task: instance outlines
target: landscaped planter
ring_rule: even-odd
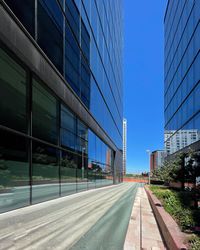
[[[187,245],[185,243],[187,239],[186,234],[182,232],[181,231],[178,225],[175,221],[163,208],[161,203],[156,197],[148,188],[149,187],[145,187],[146,192],[148,197],[153,211],[163,237],[167,247],[171,250],[184,250],[188,249]]]

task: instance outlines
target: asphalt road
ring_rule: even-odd
[[[42,203],[10,212],[6,213],[0,215],[0,249],[35,249],[39,250],[52,249],[67,249],[78,250],[83,249],[94,250],[122,250],[124,242],[133,203],[137,189],[140,184],[126,183],[76,194]]]

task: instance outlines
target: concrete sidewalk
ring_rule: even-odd
[[[45,250],[50,249],[63,250],[70,249],[107,250],[123,250],[124,241],[134,198],[139,184],[124,183],[121,184],[83,192],[64,197],[4,213],[0,215],[0,250],[6,250],[10,249],[19,250]]]
[[[137,192],[134,204],[132,210],[131,216],[124,246],[124,250],[161,250],[166,249],[165,247],[160,233],[153,213],[147,196],[145,191],[143,187],[139,187]]]

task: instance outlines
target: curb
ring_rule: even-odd
[[[173,250],[186,250],[188,249],[186,245],[184,243],[186,240],[186,235],[182,232],[181,231],[179,227],[175,221],[163,208],[161,203],[151,191],[145,186],[145,190],[147,194],[149,200],[153,211],[160,230],[165,242],[168,249]]]

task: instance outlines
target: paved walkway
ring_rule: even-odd
[[[137,192],[134,204],[132,210],[131,216],[125,242],[124,249],[125,250],[161,250],[166,249],[164,246],[158,227],[147,196],[145,191],[143,187],[139,187]]]
[[[125,238],[133,203],[139,184],[127,183],[117,185],[93,190],[92,190],[53,200],[5,213],[0,215],[0,249],[27,250],[65,250],[70,249],[77,250],[81,249],[88,250],[122,250]]]

